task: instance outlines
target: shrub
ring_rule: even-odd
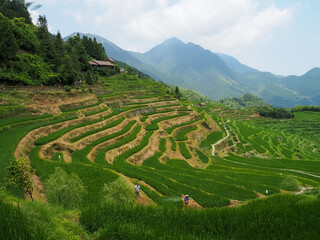
[[[120,177],[118,179],[113,182],[106,184],[105,183],[101,192],[101,204],[103,205],[114,204],[129,205],[133,205],[135,201],[134,189],[126,182],[124,178]]]
[[[21,158],[19,159],[13,159],[8,169],[9,169],[9,175],[7,178],[8,185],[15,187],[23,191],[32,199],[33,187],[31,178],[34,172],[34,171],[25,158]]]
[[[46,187],[46,191],[47,197],[49,202],[55,205],[59,205],[67,209],[73,208],[77,206],[81,203],[83,195],[87,192],[81,180],[77,175],[73,173],[69,175],[61,168],[57,167],[54,172],[49,178],[45,185]]]
[[[65,87],[64,85],[64,90],[68,92],[72,91],[71,90],[71,87],[67,85]]]
[[[286,178],[282,180],[280,188],[289,191],[298,191],[300,187],[299,188],[299,183],[297,179],[293,176],[290,176],[286,177]]]

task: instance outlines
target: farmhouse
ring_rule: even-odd
[[[99,67],[99,68],[101,67],[106,68],[113,69],[117,66],[113,63],[116,62],[112,59],[108,57],[107,59],[103,61],[99,60],[95,60],[89,61],[89,64],[94,67]]]

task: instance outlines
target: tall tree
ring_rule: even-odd
[[[40,49],[39,47],[40,54],[44,59],[46,61],[52,64],[54,64],[55,58],[55,51],[53,47],[53,42],[52,42],[50,34],[48,30],[47,21],[45,16],[42,16],[40,15],[37,22],[37,28],[38,26],[37,32],[37,36],[40,42]]]
[[[17,49],[18,51],[18,46],[14,33],[14,28],[12,22],[6,17],[0,13],[0,58],[1,62],[6,62],[11,58],[16,55]]]
[[[28,11],[27,7],[31,5],[33,3],[25,3],[25,1],[23,0],[1,0],[0,3],[0,11],[2,14],[10,19],[23,17],[29,25],[30,24],[32,23],[30,15]]]

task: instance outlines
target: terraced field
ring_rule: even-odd
[[[248,115],[257,118],[252,112],[242,117],[224,113],[198,109],[186,101],[179,101],[167,94],[167,90],[161,83],[128,75],[120,75],[102,80],[104,88],[80,104],[59,104],[60,115],[46,115],[0,121],[1,131],[1,139],[8,139],[0,148],[7,153],[0,157],[2,170],[11,157],[28,157],[37,174],[37,192],[43,197],[44,190],[42,184],[58,165],[70,173],[76,173],[82,180],[88,189],[85,204],[91,205],[98,201],[99,194],[104,184],[113,181],[120,176],[124,176],[134,183],[140,182],[143,195],[152,202],[159,205],[172,205],[181,206],[183,194],[187,194],[201,207],[225,206],[238,201],[243,201],[261,196],[268,190],[269,195],[280,192],[280,183],[288,175],[295,175],[302,185],[318,186],[320,181],[319,156],[319,132],[320,126],[319,115],[299,113],[294,121],[247,120]],[[217,146],[218,156],[211,156],[211,145],[227,135],[223,125],[230,131],[230,137]],[[1,171],[1,176],[6,174],[6,169]]]

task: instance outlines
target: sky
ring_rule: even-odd
[[[39,4],[43,6],[35,10],[29,9],[35,23],[39,15],[46,15],[50,32],[56,34],[59,30],[63,37],[75,32],[90,33],[103,37],[126,50],[141,52],[145,52],[169,38],[176,37],[186,43],[192,42],[212,51],[227,54],[236,58],[242,63],[262,71],[267,71],[279,75],[301,75],[315,67],[320,67],[320,0],[315,0],[34,0],[33,6]]]

